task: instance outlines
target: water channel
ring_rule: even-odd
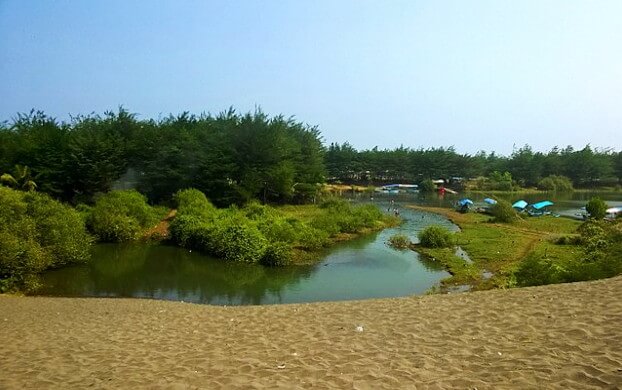
[[[133,244],[99,244],[94,247],[92,261],[86,265],[68,267],[48,272],[43,275],[42,287],[37,291],[37,295],[105,297],[131,297],[160,299],[222,305],[238,305],[328,301],[404,296],[424,293],[449,274],[437,263],[423,258],[411,250],[395,250],[386,244],[389,237],[397,233],[405,234],[415,241],[418,232],[430,224],[439,224],[456,231],[458,227],[438,215],[407,209],[398,201],[399,212],[404,221],[402,225],[336,245],[326,251],[321,261],[315,265],[272,268],[255,265],[234,264],[211,258],[195,251],[165,245]],[[388,199],[374,201],[384,212],[392,212]]]
[[[35,294],[55,296],[130,297],[161,299],[220,305],[248,305],[345,300],[405,296],[424,293],[449,275],[442,267],[410,250],[401,251],[389,247],[385,242],[395,233],[405,234],[416,243],[418,231],[432,224],[439,224],[455,231],[459,228],[443,217],[434,214],[408,209],[405,204],[421,204],[429,206],[449,207],[460,197],[470,197],[478,204],[486,195],[477,193],[440,196],[433,194],[374,195],[373,202],[386,212],[391,212],[389,200],[394,200],[404,221],[402,225],[336,245],[326,250],[321,261],[314,265],[271,268],[256,265],[232,264],[175,246],[139,244],[101,244],[94,246],[92,260],[89,264],[50,271],[43,275],[43,285]],[[565,194],[529,194],[503,197],[512,202],[522,198],[530,203],[546,199],[554,200],[553,213],[574,218],[590,197],[599,196],[612,207],[622,206],[620,193],[596,193],[574,192]],[[358,200],[369,201],[369,194],[352,196]]]

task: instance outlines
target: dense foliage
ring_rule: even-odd
[[[328,148],[325,161],[330,178],[347,182],[414,182],[419,183],[428,178],[490,178],[489,183],[494,188],[481,188],[505,190],[511,189],[513,179],[519,186],[536,186],[542,179],[552,175],[562,175],[568,177],[574,186],[581,187],[600,185],[617,185],[622,178],[622,152],[617,153],[609,149],[593,150],[589,145],[578,151],[569,146],[563,149],[554,148],[547,153],[535,152],[528,145],[521,148],[508,157],[482,151],[474,155],[457,153],[453,147],[445,148],[415,149],[403,147],[391,150],[374,149],[359,151],[348,143],[338,144],[333,143]],[[490,176],[496,171],[502,175],[507,171],[511,179]]]
[[[163,216],[153,208],[147,204],[146,197],[134,190],[126,190],[124,191],[112,191],[98,198],[94,206],[87,213],[86,221],[88,229],[97,237],[99,241],[108,242],[120,242],[134,240],[147,228],[151,227]]]
[[[605,217],[607,208],[607,204],[601,199],[597,197],[592,197],[586,205],[586,210],[589,215],[592,219],[600,220]]]
[[[560,262],[548,257],[532,254],[523,261],[516,272],[516,280],[518,285],[525,286],[600,279],[622,274],[622,221],[618,220],[614,223],[594,219],[583,223],[579,229],[580,236],[576,239],[559,241],[563,244],[579,244],[582,255],[577,258]]]
[[[451,247],[454,243],[453,236],[451,232],[444,227],[437,225],[429,226],[417,234],[421,245],[426,248],[442,248]]]
[[[559,175],[551,175],[542,179],[538,184],[538,188],[542,190],[549,191],[560,191],[558,192],[567,191],[573,191],[573,186],[571,180],[567,177]]]
[[[70,123],[59,122],[41,112],[21,113],[9,123],[0,124],[0,173],[10,173],[17,164],[30,167],[40,190],[65,201],[91,203],[95,194],[108,192],[115,184],[121,188],[136,188],[152,201],[168,200],[178,190],[192,186],[202,190],[217,205],[241,204],[253,198],[275,202],[306,201],[312,199],[317,191],[317,184],[325,181],[324,149],[317,129],[283,116],[269,117],[260,111],[250,114],[240,115],[231,110],[217,116],[205,115],[196,116],[186,113],[157,120],[140,120],[122,108],[116,113],[107,111],[103,116],[95,115],[74,117]]]
[[[374,149],[359,151],[348,144],[331,144],[325,151],[318,129],[283,116],[269,117],[260,111],[241,115],[231,109],[216,116],[184,113],[155,120],[141,120],[121,107],[117,112],[107,112],[103,115],[75,116],[68,122],[59,122],[41,112],[20,113],[10,121],[0,123],[0,174],[13,175],[16,166],[29,167],[39,190],[64,201],[92,203],[96,193],[107,193],[111,189],[136,188],[152,201],[168,200],[179,189],[194,187],[202,191],[215,205],[243,204],[253,199],[272,202],[306,202],[314,199],[327,174],[331,179],[349,182],[373,183],[398,181],[422,183],[424,188],[434,188],[424,179],[437,178],[481,178],[481,189],[509,190],[515,185],[534,186],[556,190],[569,188],[567,183],[559,180],[560,175],[567,177],[573,186],[617,185],[622,177],[622,153],[609,150],[593,150],[589,145],[579,150],[568,147],[561,149],[555,148],[547,153],[535,152],[528,146],[521,148],[508,157],[482,152],[473,155],[457,153],[453,148],[414,149],[402,147],[391,150]]]
[[[47,195],[31,192],[22,192],[0,186],[0,292],[15,288],[33,288],[36,281],[36,275],[43,270],[68,264],[84,262],[90,258],[89,250],[92,240],[86,232],[81,216],[72,208],[52,199]]]
[[[387,219],[374,204],[354,207],[342,200],[331,200],[322,204],[322,209],[309,223],[287,216],[276,208],[252,202],[241,208],[233,206],[226,209],[216,209],[201,192],[195,189],[187,189],[178,192],[174,197],[178,209],[177,214],[170,227],[172,240],[180,246],[197,249],[224,260],[269,265],[289,265],[300,251],[316,251],[329,244],[329,238],[341,233],[355,233],[384,226],[382,222]]]

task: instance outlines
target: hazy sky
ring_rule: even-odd
[[[622,148],[622,1],[513,1],[360,1],[126,1],[46,1],[0,0],[0,120],[36,108],[64,120],[71,114],[101,112],[123,105],[144,119],[183,111],[216,113],[232,106],[245,113],[258,105],[269,114],[295,115],[300,121],[319,126],[327,143],[348,141],[358,148],[373,148],[453,146],[460,152],[493,151],[506,154],[528,142],[536,151],[564,145]]]

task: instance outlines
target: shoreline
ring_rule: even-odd
[[[622,385],[622,332],[618,329],[622,319],[622,276],[598,281],[468,293],[352,301],[234,307],[225,307],[140,299],[62,298],[0,296],[0,342],[4,346],[0,358],[0,387],[8,389],[31,388],[154,388],[342,388],[346,387],[387,389],[425,387],[494,389],[499,388],[613,388]]]

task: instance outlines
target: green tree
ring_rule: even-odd
[[[570,179],[564,176],[556,175],[551,175],[542,179],[538,184],[538,188],[542,190],[549,191],[572,191],[573,189],[572,183]]]
[[[37,185],[32,178],[30,170],[27,166],[16,165],[13,174],[5,173],[0,176],[0,182],[5,185],[10,187],[24,191],[34,191],[37,187]]]
[[[586,205],[586,210],[589,214],[591,218],[598,220],[602,219],[606,216],[607,204],[603,200],[598,197],[594,197],[590,199]]]

